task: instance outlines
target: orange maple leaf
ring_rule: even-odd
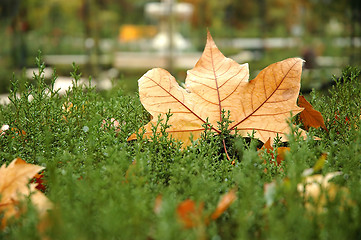
[[[299,96],[298,101],[298,106],[304,108],[304,109],[300,114],[300,119],[304,126],[307,131],[309,127],[313,127],[316,128],[321,127],[326,130],[327,130],[326,126],[325,125],[324,120],[320,112],[314,109],[312,105],[303,97],[305,96]]]
[[[143,138],[148,138],[153,134],[152,127],[158,120],[158,116],[163,119],[169,111],[173,114],[168,123],[170,127],[166,130],[170,136],[183,142],[183,147],[191,144],[190,138],[192,134],[194,140],[198,139],[204,130],[204,124],[208,121],[212,126],[211,130],[218,135],[221,131],[217,126],[222,120],[222,110],[231,112],[228,120],[232,121],[228,128],[233,134],[237,128],[242,136],[247,136],[255,131],[254,136],[264,142],[269,138],[274,139],[277,135],[287,142],[287,135],[291,132],[287,121],[292,114],[294,115],[302,111],[302,108],[298,107],[296,103],[300,87],[300,81],[303,59],[293,58],[272,64],[260,72],[256,78],[249,81],[249,73],[248,64],[240,64],[224,56],[218,49],[208,31],[207,42],[203,54],[193,69],[188,71],[185,83],[185,88],[180,87],[173,76],[164,69],[156,68],[149,71],[139,79],[139,96],[144,107],[154,118],[144,126]],[[127,140],[137,139],[137,134],[132,134]],[[306,133],[300,129],[302,136]]]
[[[43,193],[36,189],[37,184],[28,184],[30,179],[34,177],[37,173],[43,169],[43,167],[26,163],[23,159],[17,158],[10,163],[7,167],[4,163],[0,168],[0,213],[4,214],[2,219],[0,228],[4,228],[7,224],[8,219],[12,217],[17,217],[26,209],[19,208],[19,202],[26,200],[26,196],[30,196],[31,201],[38,210],[40,215],[41,216],[45,215],[46,211],[52,207],[50,202]]]

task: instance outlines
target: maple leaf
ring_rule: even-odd
[[[314,109],[312,105],[303,97],[305,96],[299,96],[298,101],[298,106],[304,108],[304,109],[300,114],[300,119],[304,126],[307,131],[309,127],[313,127],[316,128],[321,127],[326,130],[327,130],[326,126],[325,125],[324,120],[320,112]]]
[[[222,131],[217,128],[218,122],[222,122],[222,109],[230,113],[229,119],[231,123],[228,128],[232,134],[237,128],[242,136],[247,136],[255,131],[254,136],[264,142],[269,138],[274,139],[277,135],[287,142],[287,135],[290,131],[287,121],[289,117],[303,111],[296,103],[300,87],[300,81],[303,59],[293,58],[272,64],[260,72],[255,79],[248,81],[249,77],[248,63],[240,65],[236,62],[224,56],[218,49],[208,31],[207,42],[203,54],[193,69],[188,71],[185,83],[185,88],[180,87],[173,76],[164,69],[158,68],[150,70],[138,80],[140,100],[144,107],[153,117],[151,121],[144,126],[143,138],[148,138],[153,135],[152,126],[157,124],[158,118],[164,119],[169,111],[173,114],[168,123],[170,127],[166,130],[170,137],[183,141],[183,147],[191,144],[190,138],[192,134],[194,140],[198,139],[204,130],[204,124],[208,122],[212,126],[211,130],[218,134]],[[134,132],[127,140],[132,140],[138,138]],[[305,136],[305,132],[301,130],[301,135]]]
[[[0,213],[4,213],[1,223],[1,228],[5,227],[9,218],[13,217],[17,217],[25,210],[20,208],[19,207],[19,203],[27,199],[25,198],[29,195],[32,202],[39,212],[40,216],[43,216],[47,210],[51,208],[51,204],[50,202],[43,193],[36,189],[37,184],[28,184],[30,179],[34,177],[38,172],[44,169],[43,167],[27,163],[23,160],[19,158],[13,160],[7,167],[4,163],[0,168]]]

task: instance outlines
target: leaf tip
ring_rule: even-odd
[[[211,43],[215,44],[211,34],[209,30],[207,28],[207,44],[206,45]]]
[[[306,61],[303,59],[298,57],[294,57],[296,58],[292,58],[295,60],[296,64],[300,64],[302,67],[303,65]]]
[[[207,29],[207,38],[212,38],[211,34],[208,28]]]

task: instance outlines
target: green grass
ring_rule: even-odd
[[[141,105],[138,97],[125,95],[120,88],[99,94],[94,88],[77,86],[80,75],[75,67],[72,76],[76,85],[62,97],[40,77],[43,66],[38,58],[39,73],[32,85],[20,86],[15,80],[12,85],[11,104],[0,107],[0,125],[7,124],[12,128],[4,136],[0,136],[0,159],[2,164],[10,162],[18,156],[30,163],[45,166],[46,195],[55,205],[49,216],[49,226],[45,234],[50,239],[346,239],[357,239],[361,237],[361,190],[360,186],[361,172],[361,142],[360,115],[361,83],[358,69],[347,69],[327,95],[315,92],[311,96],[311,104],[323,114],[328,131],[320,129],[311,130],[310,134],[320,136],[319,142],[310,138],[304,140],[292,136],[289,141],[290,153],[286,155],[282,170],[271,164],[264,164],[257,151],[262,145],[258,140],[225,135],[229,152],[235,161],[234,165],[230,164],[224,153],[221,137],[205,132],[203,139],[181,151],[179,143],[164,136],[154,136],[153,141],[142,140],[127,142],[127,138],[151,118]],[[343,204],[341,195],[333,201],[326,201],[323,212],[309,211],[306,204],[314,204],[312,199],[307,199],[297,192],[297,184],[301,182],[303,171],[313,166],[323,152],[328,154],[327,161],[319,173],[324,174],[335,171],[343,171],[342,175],[333,180],[338,186],[348,188],[347,198],[353,203],[349,205]],[[176,215],[177,206],[184,200],[190,198],[198,204],[204,203],[203,215],[212,214],[222,194],[237,188],[237,199],[217,220],[186,230]],[[38,219],[35,210],[31,208],[24,215],[0,232],[0,239],[41,239],[37,229]],[[272,198],[272,204],[268,205],[264,193],[264,185],[273,181],[277,184]],[[120,131],[116,133],[114,127],[103,127],[103,119],[110,125],[112,117],[120,122]],[[162,194],[162,205],[159,213],[154,212],[155,198]],[[168,126],[163,122],[158,126],[164,129]],[[19,89],[26,89],[16,98]],[[29,95],[33,95],[33,100],[29,101]],[[67,109],[71,102],[72,107]]]

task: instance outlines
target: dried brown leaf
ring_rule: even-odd
[[[327,130],[326,126],[325,125],[324,120],[320,112],[314,109],[312,105],[303,97],[305,96],[299,96],[298,101],[298,106],[304,108],[304,109],[300,114],[300,119],[304,126],[307,131],[310,127],[312,127],[316,128],[321,127],[326,130]]]
[[[273,160],[274,160],[277,160],[273,162],[275,163],[273,164],[280,165],[282,161],[284,161],[286,153],[291,150],[290,149],[289,147],[278,147],[276,151],[277,151],[277,154],[276,159],[275,158],[273,153],[274,149],[271,145],[270,140],[269,138],[267,141],[262,147],[259,151],[259,155],[262,159],[262,152],[264,149],[269,153],[271,154]],[[264,160],[264,163],[266,163],[266,160]]]
[[[233,134],[236,127],[242,136],[247,136],[256,130],[254,136],[264,142],[269,139],[273,140],[277,135],[287,142],[287,134],[291,133],[287,121],[292,114],[294,115],[302,111],[296,103],[300,87],[300,81],[303,60],[296,58],[287,59],[273,64],[261,71],[255,79],[249,81],[249,73],[248,64],[239,64],[223,55],[218,49],[209,32],[206,46],[202,55],[194,68],[188,72],[185,82],[185,88],[180,87],[174,77],[164,69],[156,68],[149,71],[139,80],[139,96],[144,107],[154,118],[144,126],[143,138],[149,138],[152,134],[152,125],[157,124],[159,114],[163,120],[169,111],[173,114],[168,123],[170,127],[166,130],[170,136],[183,142],[185,147],[190,144],[190,135],[195,140],[199,138],[204,130],[203,124],[208,121],[212,126],[212,132],[219,134],[220,130],[217,122],[222,121],[222,110],[229,111],[231,123],[229,129]],[[132,134],[127,140],[136,139],[136,134]],[[301,131],[301,135],[305,136],[305,132]]]

